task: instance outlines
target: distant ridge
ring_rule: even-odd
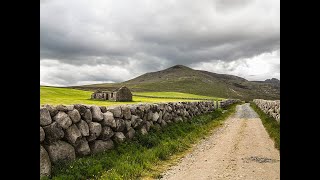
[[[218,97],[227,98],[237,98],[245,100],[251,100],[255,98],[270,99],[280,99],[280,80],[274,78],[263,81],[249,81],[244,78],[232,75],[214,73],[206,71],[193,69],[183,65],[176,65],[166,69],[154,72],[149,72],[127,81],[120,83],[109,83],[89,85],[79,86],[73,86],[72,88],[88,90],[103,89],[107,90],[116,88],[125,85],[133,91],[169,91],[182,92],[194,94]]]

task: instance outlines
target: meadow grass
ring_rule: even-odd
[[[147,95],[157,96],[161,97],[160,94],[165,93],[162,96],[168,96],[168,98],[155,98],[143,97],[133,96],[133,102],[118,102],[110,101],[94,100],[90,99],[92,91],[88,91],[66,88],[49,87],[41,86],[40,89],[40,105],[48,104],[52,105],[65,104],[63,105],[78,104],[82,104],[95,105],[106,106],[126,104],[147,103],[170,102],[193,101],[198,101],[200,100],[177,99],[178,98],[184,98],[188,97],[193,98],[209,98],[205,96],[200,96],[192,94],[183,93],[167,92],[169,93],[162,92],[143,92],[149,94]],[[140,92],[136,94],[141,94]]]
[[[80,158],[70,162],[62,162],[52,167],[52,179],[71,179],[69,180],[78,179],[139,179],[147,177],[158,178],[165,169],[161,168],[156,168],[172,160],[173,155],[185,152],[191,149],[192,145],[196,143],[201,139],[211,133],[213,129],[223,124],[223,121],[230,115],[234,113],[236,104],[235,104],[228,107],[226,112],[222,114],[222,109],[218,109],[213,112],[194,117],[189,121],[169,124],[166,127],[159,129],[153,127],[146,136],[138,133],[132,140],[119,144],[115,144],[115,149],[98,154]]]
[[[165,98],[169,97],[176,98],[187,98],[204,99],[221,100],[225,99],[223,98],[222,98],[206,96],[199,95],[186,93],[176,92],[133,92],[133,95],[140,95],[145,96]]]
[[[255,103],[251,102],[250,101],[250,105],[257,113],[262,121],[263,124],[269,135],[272,140],[273,138],[275,149],[276,147],[279,151],[280,149],[280,123],[276,121],[273,117],[271,117],[262,111]]]

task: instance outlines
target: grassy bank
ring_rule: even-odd
[[[274,142],[275,146],[279,151],[280,149],[280,123],[277,122],[274,118],[269,116],[262,111],[255,103],[251,102],[250,101],[250,106],[257,112],[261,119],[263,124],[269,135]]]
[[[134,179],[146,177],[159,177],[160,173],[165,169],[156,168],[169,161],[172,156],[186,151],[191,148],[193,144],[197,142],[202,138],[209,134],[213,129],[221,125],[225,119],[235,111],[235,105],[231,105],[225,113],[220,109],[213,112],[195,117],[193,117],[191,121],[170,124],[166,127],[161,129],[152,128],[147,135],[143,136],[139,134],[131,141],[116,145],[114,149],[100,154],[79,158],[74,161],[60,164],[53,167],[52,174],[53,179]]]

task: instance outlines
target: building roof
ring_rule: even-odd
[[[111,92],[115,92],[121,90],[119,89],[125,88],[130,89],[125,86],[123,86],[121,87],[116,89]]]

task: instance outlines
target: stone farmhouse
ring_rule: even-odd
[[[98,90],[94,92],[91,96],[91,99],[107,100],[116,101],[132,101],[132,94],[130,90],[126,87],[124,86],[120,88],[113,91],[104,91]]]

